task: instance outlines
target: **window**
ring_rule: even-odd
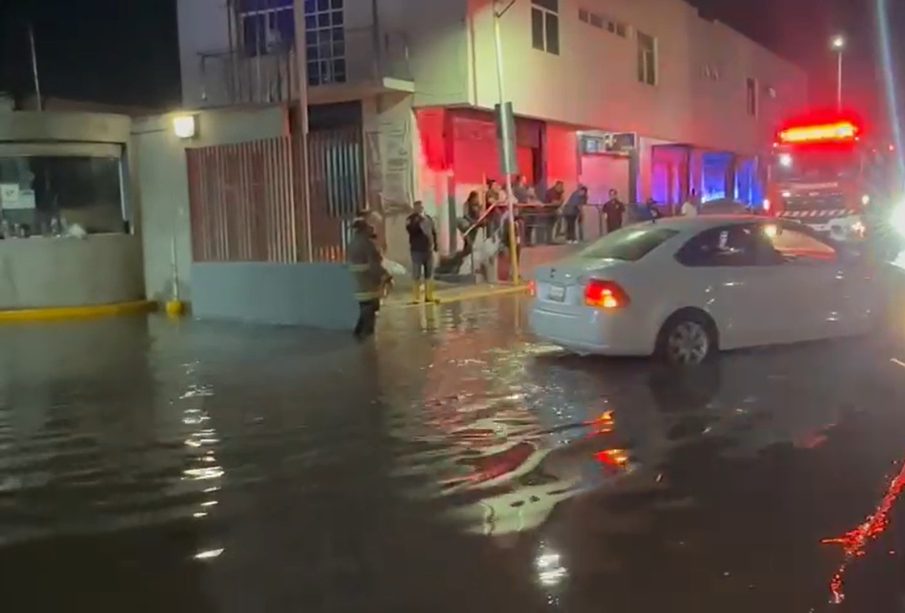
[[[649,85],[657,85],[657,59],[656,38],[639,31],[637,33],[638,55],[638,78],[640,82]]]
[[[748,78],[746,82],[746,96],[747,112],[749,116],[756,117],[758,113],[757,79],[752,78]]]
[[[637,261],[677,234],[676,230],[651,225],[646,227],[635,226],[621,229],[609,234],[595,242],[581,252],[578,257],[589,259],[609,259],[625,261]]]
[[[307,72],[309,85],[317,85],[346,82],[346,71],[345,38],[343,0],[304,0]],[[256,56],[288,52],[295,44],[295,27],[293,10],[294,0],[240,0],[238,12],[239,25],[242,38],[242,48],[247,55]]]
[[[532,0],[532,45],[536,49],[556,55],[560,53],[559,40],[558,0]]]
[[[129,230],[125,217],[119,152],[105,146],[97,146],[98,152],[87,152],[82,155],[44,155],[24,156],[6,155],[0,156],[0,183],[4,187],[0,196],[0,217],[10,229],[18,229],[21,236],[56,235],[77,224],[89,234],[108,233],[121,233]]]
[[[704,231],[684,245],[675,257],[681,264],[691,267],[711,267],[754,266],[758,264],[758,253],[764,244],[763,234],[757,224],[728,226]]]
[[[705,65],[703,70],[703,74],[706,79],[714,81],[720,81],[720,72],[718,68],[714,66],[710,65]]]
[[[239,4],[238,12],[239,28],[242,38],[242,47],[246,55],[253,56],[265,55],[285,51],[293,46],[295,34],[292,0],[242,0]]]
[[[592,26],[624,38],[628,37],[628,27],[625,23],[612,20],[605,15],[598,13],[591,12],[586,9],[578,9],[579,20]],[[542,49],[537,43],[543,27],[541,16],[538,16],[533,24],[535,36],[535,48]],[[546,5],[546,2],[539,2],[535,1],[536,4]],[[558,48],[558,35],[557,37],[557,50]]]
[[[773,248],[780,258],[780,262],[801,261],[834,262],[838,256],[836,249],[812,234],[807,230],[780,223],[763,225],[764,236],[768,239]]]
[[[343,0],[304,0],[307,71],[309,85],[316,85],[346,82],[346,67]]]

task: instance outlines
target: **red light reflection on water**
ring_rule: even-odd
[[[866,547],[869,542],[876,539],[884,533],[888,527],[890,522],[889,515],[897,500],[905,489],[905,464],[903,464],[901,471],[890,483],[886,494],[881,500],[874,513],[868,517],[863,523],[840,537],[823,539],[820,543],[827,544],[839,545],[843,548],[844,559],[831,580],[830,586],[833,604],[840,604],[845,600],[844,585],[844,575],[852,561],[866,554]]]
[[[609,434],[613,433],[615,429],[615,418],[614,413],[611,409],[601,414],[600,416],[589,422],[586,422],[592,429],[590,436]]]
[[[595,454],[595,459],[605,467],[611,470],[618,471],[626,470],[629,462],[629,455],[626,450],[618,449],[608,449]]]

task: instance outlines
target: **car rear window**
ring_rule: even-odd
[[[625,261],[638,261],[670,238],[678,234],[677,230],[650,225],[648,226],[633,226],[615,231],[598,240],[579,253],[579,257],[589,259],[609,259]]]

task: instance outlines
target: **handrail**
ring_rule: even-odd
[[[467,237],[471,232],[480,227],[484,220],[486,220],[496,209],[500,205],[495,204],[490,207],[486,209],[476,222],[465,231],[462,233],[463,237]]]
[[[508,204],[496,203],[485,210],[485,211],[473,225],[463,232],[463,236],[467,235],[477,228],[498,208],[502,209],[508,213]],[[561,205],[554,203],[544,203],[538,202],[536,203],[519,203],[513,204],[514,208],[545,207],[551,208],[554,207],[559,208]]]

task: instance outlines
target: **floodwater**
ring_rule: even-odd
[[[905,347],[895,326],[880,337],[726,354],[704,368],[679,373],[644,360],[579,359],[530,339],[520,298],[383,312],[376,343],[359,345],[345,335],[300,330],[131,318],[67,324],[0,327],[0,595],[3,612],[474,612],[715,613],[835,611],[877,613],[905,611],[905,474]]]

